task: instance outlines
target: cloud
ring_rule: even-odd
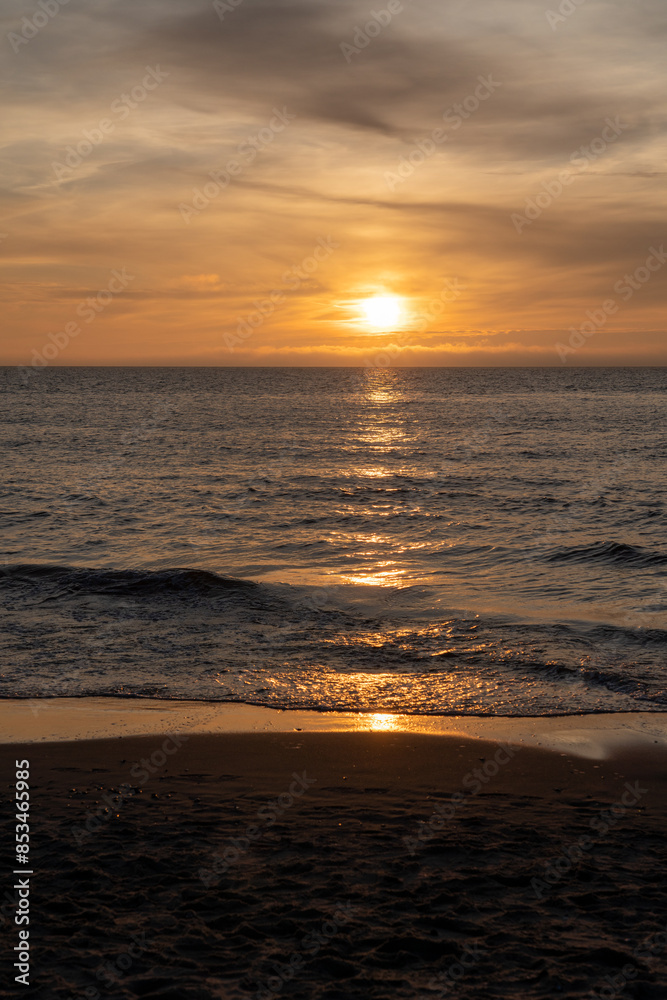
[[[129,265],[138,278],[124,299],[117,337],[90,335],[84,350],[102,358],[161,357],[167,327],[172,345],[191,337],[192,347],[173,347],[174,357],[219,357],[214,341],[307,255],[318,238],[332,233],[342,247],[257,335],[267,356],[323,356],[323,341],[339,356],[359,354],[340,318],[340,304],[377,287],[427,302],[445,278],[459,276],[468,291],[451,306],[444,332],[430,333],[421,346],[425,357],[459,353],[484,330],[522,357],[549,350],[544,338],[581,320],[667,233],[667,217],[662,198],[666,12],[663,0],[588,0],[553,31],[541,5],[518,0],[403,0],[403,9],[347,61],[341,50],[386,2],[371,7],[359,0],[243,0],[220,21],[212,3],[199,0],[71,0],[24,47],[5,52],[0,204],[0,265],[6,289],[9,357],[18,360],[65,318],[69,302],[100,286],[114,267]],[[658,277],[632,299],[609,340],[609,356],[652,356],[667,293]],[[185,225],[180,212],[270,119],[275,107],[286,107],[296,118],[267,144]],[[608,117],[621,119],[624,128],[519,235],[510,219],[551,186],[579,148],[595,142]],[[113,117],[114,129],[59,181],[53,167],[105,117]],[[165,81],[121,117],[109,109],[139,84],[150,67],[162,67]],[[0,31],[20,31],[23,13],[2,9]],[[497,81],[491,97],[474,103],[480,77]],[[420,160],[420,149],[437,128],[447,137]],[[400,169],[407,173],[391,190],[385,176]],[[111,310],[104,326],[115,327]]]

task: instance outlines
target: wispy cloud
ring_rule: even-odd
[[[21,30],[23,13],[2,8],[0,28],[5,40],[0,230],[10,237],[0,242],[8,362],[20,364],[66,318],[67,302],[98,283],[122,259],[137,276],[122,305],[67,355],[74,362],[215,359],[237,316],[324,232],[342,243],[321,283],[305,289],[247,346],[249,363],[260,358],[346,358],[353,364],[368,347],[362,326],[353,338],[340,324],[337,304],[376,288],[404,296],[410,313],[431,296],[445,276],[460,275],[470,292],[451,306],[448,327],[465,333],[430,332],[412,363],[441,363],[448,357],[535,359],[602,297],[606,288],[667,234],[667,211],[663,198],[666,5],[660,0],[588,0],[554,32],[541,5],[518,0],[411,0],[350,63],[339,48],[370,15],[361,0],[245,0],[221,21],[211,3],[198,0],[71,0],[16,52],[7,36]],[[639,362],[663,357],[656,337],[666,305],[664,285],[655,281],[582,352],[582,361],[622,359]],[[276,106],[287,108],[295,120],[215,196],[192,226],[184,226],[178,210],[213,172],[222,170],[247,136],[259,135]],[[617,115],[625,122],[621,136],[519,235],[509,221]],[[447,139],[400,187],[388,192],[385,176],[471,94],[480,75],[491,75],[503,85],[457,128],[449,128]],[[54,165],[106,117],[115,125],[70,172],[55,176]],[[145,100],[133,96],[148,67],[159,67],[166,75]],[[501,339],[511,327],[513,334],[484,348],[474,330]],[[128,113],[110,110],[118,100]]]

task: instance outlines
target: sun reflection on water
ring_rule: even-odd
[[[390,569],[380,569],[368,572],[346,574],[342,574],[342,578],[348,582],[358,584],[382,586],[382,585],[391,586],[396,584],[403,577],[403,570],[399,568],[392,568]]]
[[[388,470],[382,466],[371,466],[361,467],[361,466],[354,469],[356,475],[366,478],[385,478],[388,474]]]
[[[364,455],[365,461],[350,464],[347,475],[351,481],[390,479],[400,474],[394,455],[397,448],[405,447],[407,439],[401,414],[397,408],[404,396],[397,374],[390,370],[368,370],[363,391],[364,406],[357,427],[357,444],[365,447],[359,450],[359,456]],[[401,582],[404,573],[395,559],[386,559],[387,555],[398,555],[394,538],[369,532],[365,533],[352,529],[342,532],[341,543],[355,553],[358,568],[341,574],[341,579],[353,584],[393,587]],[[375,518],[392,516],[396,487],[389,483],[386,491],[373,483],[373,493],[368,499],[368,512]],[[369,449],[373,456],[369,462]]]

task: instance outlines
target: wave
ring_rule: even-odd
[[[609,541],[580,546],[559,546],[546,554],[544,558],[549,562],[596,563],[604,563],[619,566],[629,565],[637,568],[667,565],[667,554],[648,550],[639,546]]]
[[[479,610],[453,610],[450,586],[381,587],[361,585],[322,587],[253,582],[191,567],[156,570],[17,564],[0,571],[4,627],[0,642],[0,697],[145,697],[202,701],[241,701],[281,708],[442,714],[541,715],[598,711],[667,710],[667,676],[663,665],[667,634],[664,629],[573,620],[560,621]]]
[[[259,585],[251,581],[221,576],[211,571],[189,568],[178,568],[154,571],[146,570],[120,570],[32,564],[6,565],[0,573],[0,586],[13,585],[44,586],[67,592],[83,592],[93,594],[141,593],[150,596],[188,592],[195,592],[203,595],[240,590],[246,591],[256,589]]]

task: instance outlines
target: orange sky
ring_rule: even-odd
[[[664,58],[667,18],[665,0],[554,2],[551,8],[540,0],[380,0],[375,4],[313,0],[144,0],[48,1],[3,7],[3,119],[0,255],[3,277],[3,364],[396,365],[665,364],[666,231]],[[401,313],[392,330],[370,326],[362,304],[373,296],[396,297]]]

